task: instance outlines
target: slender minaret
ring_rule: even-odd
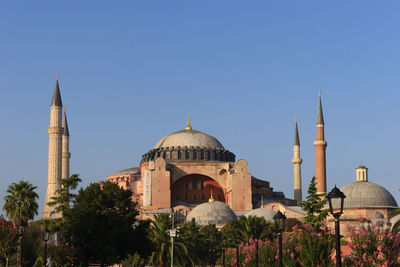
[[[314,144],[316,151],[316,173],[317,193],[327,193],[326,186],[326,151],[327,143],[324,137],[324,121],[322,109],[321,97],[321,93],[319,90],[319,98],[317,118],[317,139]]]
[[[63,132],[62,123],[62,104],[58,80],[58,74],[56,78],[56,83],[50,107],[50,127],[48,128],[49,140],[48,168],[48,184],[47,189],[46,200],[43,213],[43,218],[47,219],[51,217],[51,212],[54,208],[47,204],[55,194],[55,191],[60,188],[60,184],[62,172],[62,136]]]
[[[293,151],[294,155],[293,156],[292,163],[294,167],[294,199],[298,202],[302,201],[302,193],[301,172],[301,168],[302,160],[300,154],[300,142],[299,138],[297,121],[297,117],[296,116],[295,123],[295,131],[294,140]]]
[[[71,155],[69,151],[69,132],[67,118],[65,108],[64,106],[64,115],[62,123],[63,130],[62,139],[62,173],[61,178],[64,179],[69,177],[70,175],[69,171],[70,167],[70,159]]]

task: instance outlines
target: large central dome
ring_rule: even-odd
[[[215,138],[212,136],[200,131],[194,130],[190,128],[172,133],[162,138],[154,147],[154,149],[160,148],[175,147],[198,147],[217,148],[224,149],[223,145]]]
[[[163,158],[168,161],[212,161],[235,162],[235,155],[231,152],[225,149],[221,143],[214,137],[201,131],[193,130],[189,123],[185,129],[170,134],[162,138],[152,149],[142,156],[142,162],[149,161],[153,161],[159,158]]]

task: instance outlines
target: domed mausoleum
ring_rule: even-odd
[[[228,205],[222,202],[218,201],[214,201],[214,199],[210,198],[209,202],[204,203],[197,206],[191,210],[186,219],[188,221],[195,220],[198,224],[203,225],[207,225],[214,224],[217,228],[221,228],[228,223],[233,220],[238,219],[234,212],[230,209]]]
[[[276,212],[270,209],[264,208],[265,207],[260,207],[260,208],[252,210],[246,213],[245,216],[247,217],[251,216],[264,217],[264,219],[268,222],[274,222],[274,220],[273,218],[276,214]]]
[[[385,222],[389,221],[391,211],[397,208],[397,203],[391,193],[383,187],[377,184],[368,181],[368,168],[361,164],[356,170],[356,181],[341,188],[341,191],[345,194],[343,215],[340,218],[341,222],[341,230],[346,236],[347,232],[347,226],[359,227],[361,221],[363,220],[374,223],[378,222]],[[339,206],[339,200],[335,200],[334,206]],[[328,220],[333,224],[333,219]]]

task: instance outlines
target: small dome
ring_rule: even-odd
[[[129,175],[138,174],[140,172],[140,168],[139,167],[135,167],[133,168],[125,169],[118,171],[113,174],[113,176],[118,175]]]
[[[199,225],[207,225],[214,224],[218,228],[224,227],[223,226],[233,220],[237,220],[237,217],[227,204],[219,201],[214,201],[210,202],[203,203],[195,207],[188,215],[186,219],[187,221],[191,221],[193,218]]]
[[[344,208],[355,208],[378,207],[397,207],[397,204],[393,196],[383,187],[377,184],[371,182],[365,181],[357,181],[343,187],[341,190],[346,196],[344,200]]]
[[[274,221],[273,218],[276,214],[274,211],[266,208],[260,208],[249,211],[245,215],[246,217],[251,216],[264,217],[266,221],[272,222]]]
[[[189,130],[183,130],[175,132],[164,137],[154,146],[154,149],[160,148],[173,147],[202,147],[217,148],[224,149],[223,145],[215,138],[212,136],[200,131],[194,130],[190,128]]]

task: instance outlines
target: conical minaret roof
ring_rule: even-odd
[[[61,96],[59,88],[58,76],[56,79],[56,82],[55,87],[51,103],[51,106],[58,106],[62,107],[62,103]]]
[[[317,124],[319,124],[324,125],[324,121],[322,108],[321,95],[321,91],[319,91],[319,100],[318,107],[317,120]]]
[[[296,116],[295,125],[295,129],[294,142],[294,146],[300,146],[300,143],[298,129],[297,118]]]
[[[62,123],[63,131],[63,135],[69,136],[69,132],[67,118],[65,110],[64,109],[64,114]]]

